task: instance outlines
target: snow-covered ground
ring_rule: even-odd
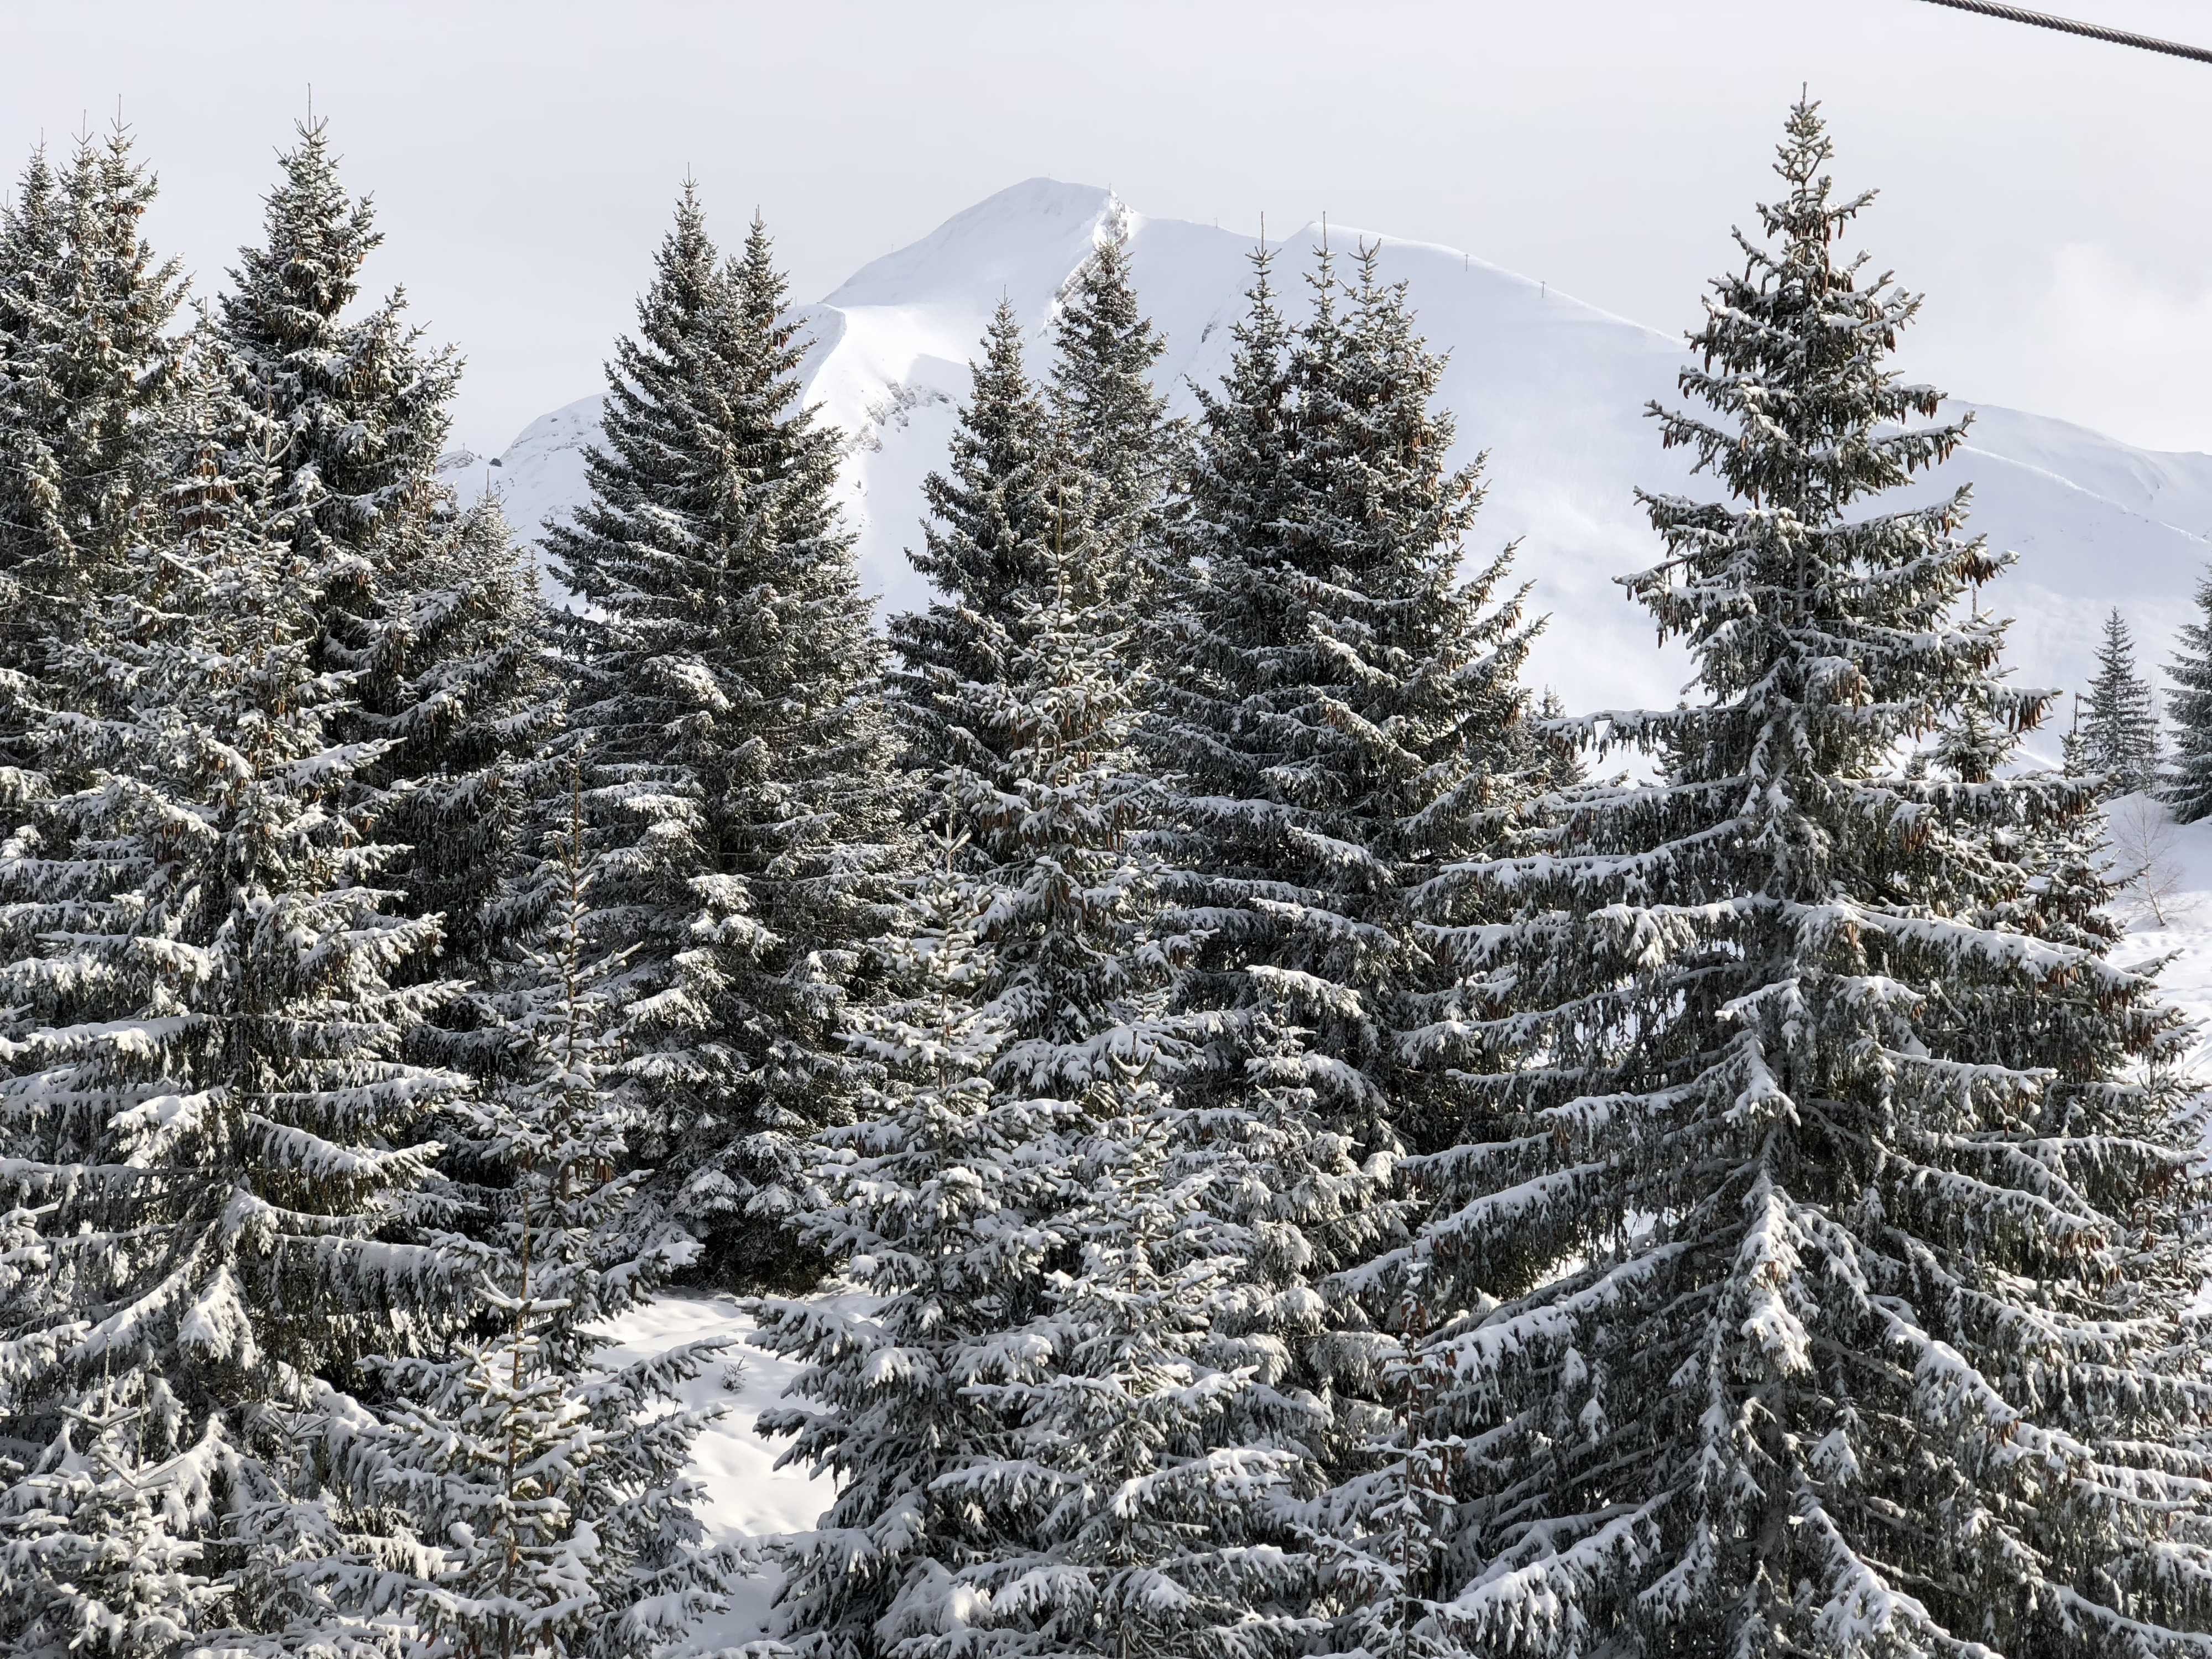
[[[2114,953],[2114,960],[2132,966],[2170,957],[2159,978],[2168,1000],[2198,1023],[2193,1045],[2193,1066],[2212,1083],[2212,817],[2185,825],[2172,825],[2164,809],[2153,804],[2148,810],[2165,833],[2149,849],[2166,870],[2157,910],[2165,915],[2163,923],[2139,890],[2128,891],[2112,908],[2130,927],[2126,939]],[[2145,804],[2132,796],[2112,804],[2112,817],[2122,824]],[[2124,830],[2118,838],[2122,853],[2129,850]]]
[[[1478,557],[1519,538],[1519,570],[1553,620],[1532,663],[1532,682],[1555,684],[1573,708],[1672,704],[1686,676],[1680,656],[1655,650],[1648,620],[1613,580],[1651,562],[1656,545],[1633,490],[1685,488],[1685,454],[1661,451],[1645,404],[1674,398],[1680,338],[1610,314],[1458,250],[1331,226],[1328,240],[1340,252],[1379,241],[1383,277],[1405,281],[1431,345],[1450,355],[1439,396],[1458,419],[1457,459],[1488,452],[1489,493],[1468,551]],[[893,610],[914,605],[923,591],[902,550],[917,539],[921,478],[942,460],[988,315],[1004,296],[1028,324],[1039,365],[1060,289],[1110,219],[1127,224],[1140,299],[1168,339],[1158,379],[1188,413],[1191,384],[1213,385],[1227,363],[1250,275],[1249,236],[1214,226],[1147,216],[1097,187],[1037,178],[967,209],[921,241],[869,264],[802,316],[812,343],[804,369],[809,396],[845,434],[844,499],[864,577]],[[2011,657],[2023,683],[2073,688],[2087,684],[2098,624],[2112,605],[2128,615],[2149,664],[2161,661],[2212,546],[2212,456],[2143,452],[2057,419],[1979,406],[1969,445],[1912,499],[1966,483],[1974,486],[1972,526],[2021,556],[2017,569],[1986,597],[2016,621]],[[538,418],[495,461],[456,455],[450,477],[471,494],[496,483],[522,534],[583,495],[582,451],[596,432],[600,399],[594,394]],[[1302,304],[1317,223],[1280,235],[1275,285],[1289,306]],[[1697,320],[1697,295],[1684,294],[1675,327]],[[1865,232],[1879,249],[1879,216]]]
[[[798,1367],[789,1361],[744,1343],[757,1328],[732,1297],[669,1296],[634,1311],[611,1326],[609,1360],[623,1364],[708,1337],[736,1337],[726,1363],[696,1379],[685,1392],[687,1407],[719,1408],[722,1414],[696,1442],[693,1472],[707,1491],[700,1515],[714,1541],[759,1540],[811,1528],[830,1499],[830,1484],[801,1470],[774,1468],[781,1449],[753,1431],[758,1414],[780,1399]],[[777,1583],[772,1568],[738,1587],[726,1616],[699,1633],[706,1648],[739,1645],[762,1634]]]

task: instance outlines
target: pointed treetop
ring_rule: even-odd
[[[332,322],[359,296],[359,273],[369,255],[382,243],[369,198],[353,198],[338,180],[338,160],[331,148],[327,122],[310,118],[295,125],[298,143],[278,155],[283,179],[265,198],[265,246],[242,248],[230,279],[242,303],[251,295],[264,313],[260,324],[277,341],[306,343],[320,338]]]

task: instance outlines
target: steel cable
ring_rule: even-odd
[[[2200,62],[2212,63],[2212,49],[2197,47],[1987,0],[1927,0],[1930,3]]]

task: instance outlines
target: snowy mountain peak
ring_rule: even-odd
[[[823,305],[843,310],[869,307],[905,307],[951,302],[988,312],[1004,294],[1027,316],[1048,301],[1067,274],[1090,254],[1098,233],[1121,205],[1109,190],[1036,177],[996,193],[951,218],[929,235],[865,266],[825,299]]]

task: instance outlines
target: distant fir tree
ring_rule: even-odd
[[[2212,576],[2200,580],[2195,597],[2198,617],[2180,626],[2179,648],[2166,672],[2176,688],[2167,702],[2175,727],[2174,747],[2162,793],[2179,823],[2193,823],[2212,813]]]
[[[912,900],[913,921],[887,945],[895,978],[876,1003],[854,1011],[854,1040],[881,1067],[857,1123],[822,1131],[817,1194],[800,1224],[821,1255],[842,1261],[853,1288],[880,1301],[865,1313],[823,1298],[762,1304],[757,1344],[805,1364],[788,1392],[799,1402],[761,1414],[761,1432],[793,1437],[781,1461],[835,1474],[838,1494],[815,1531],[795,1545],[779,1598],[778,1634],[809,1659],[858,1659],[944,1650],[921,1603],[940,1593],[947,1579],[1000,1559],[1011,1546],[1013,1518],[984,1493],[963,1489],[1018,1455],[1012,1418],[977,1391],[1031,1367],[1018,1331],[1042,1308],[1044,1270],[1073,1242],[1060,1226],[1083,1111],[1070,1103],[994,1089],[989,1075],[1008,1039],[1007,1022],[977,1000],[993,969],[976,894],[956,873],[959,848],[948,839]]]
[[[45,646],[49,702],[32,734],[50,776],[81,779],[0,846],[0,931],[30,942],[0,970],[0,1000],[18,1016],[0,1054],[0,1170],[14,1266],[0,1280],[0,1345],[9,1358],[0,1421],[0,1627],[11,1654],[167,1653],[219,1617],[268,1633],[243,1577],[255,1555],[239,1524],[257,1509],[321,1506],[318,1473],[295,1462],[292,1418],[345,1409],[330,1385],[353,1378],[362,1358],[442,1340],[467,1308],[468,1263],[425,1236],[417,1198],[438,1151],[420,1126],[456,1094],[457,1078],[404,1063],[398,1041],[450,992],[434,981],[395,989],[394,969],[437,946],[436,923],[394,916],[379,874],[398,852],[366,835],[349,787],[378,750],[331,739],[349,687],[317,667],[312,573],[256,516],[267,482],[225,467],[275,445],[214,376],[202,378],[166,510],[173,528],[141,541],[103,605],[77,610]]]
[[[1462,1075],[1494,1130],[1411,1165],[1437,1210],[1404,1267],[1437,1322],[1416,1350],[1448,1374],[1401,1443],[1461,1442],[1416,1620],[1474,1651],[2057,1656],[2192,1650],[2212,1617],[2203,1480],[2206,1391],[2182,1316],[2204,1272],[2191,1227],[2197,1135],[2174,1077],[2179,1021],[2093,937],[2067,937],[2066,897],[2034,891],[2041,852],[2091,807],[2082,782],[1995,773],[2044,700],[1998,677],[2002,627],[1964,602],[2007,562],[1960,534],[1964,490],[1919,508],[1866,509],[1960,442],[1932,388],[1901,383],[1887,360],[1917,302],[1835,248],[1868,198],[1835,198],[1816,108],[1799,103],[1779,155],[1785,190],[1738,274],[1717,281],[1681,386],[1711,416],[1656,410],[1666,444],[1686,446],[1735,500],[1644,499],[1668,556],[1628,586],[1698,660],[1699,697],[1681,709],[1594,719],[1593,732],[1661,759],[1656,783],[1587,786],[1539,804],[1548,843],[1479,873],[1511,915],[1457,941],[1492,1061]],[[1954,732],[1933,765],[1899,766],[1899,747],[1931,726]]]
[[[1979,927],[2030,935],[2103,955],[2121,941],[2126,930],[2106,908],[2115,896],[2106,849],[2106,822],[2090,792],[2079,787],[2087,766],[2063,763],[2055,778],[2069,786],[2048,795],[2040,811],[1986,825],[1978,843],[1957,842],[1954,855],[1976,860],[1979,866],[1966,884],[1983,896],[1968,917]],[[2020,740],[1990,699],[1963,701],[1927,751],[1938,775],[1972,789],[2008,775],[2027,782],[2048,781],[2045,771],[2020,765]],[[2064,1065],[2066,1035],[2060,1031],[2049,1064]],[[2035,1030],[2016,1034],[2023,1047],[2039,1039]],[[2071,732],[2063,747],[2069,754],[2079,747]],[[1975,625],[1987,625],[1978,610],[1969,618]]]
[[[315,574],[324,662],[350,677],[355,705],[341,729],[389,746],[360,782],[381,798],[380,835],[410,849],[392,876],[411,915],[443,916],[447,952],[482,976],[485,963],[526,914],[506,884],[525,834],[529,755],[554,728],[556,700],[537,662],[538,607],[534,578],[492,501],[461,514],[435,467],[447,437],[461,366],[452,348],[432,350],[407,317],[403,290],[359,311],[363,268],[382,241],[368,199],[354,198],[341,183],[325,122],[301,124],[266,204],[263,245],[244,248],[216,309],[216,331],[236,371],[238,395],[279,434],[269,469],[267,518]]]
[[[1531,778],[1540,779],[1552,788],[1563,788],[1586,780],[1586,767],[1581,757],[1578,738],[1560,696],[1553,687],[1547,686],[1529,720],[1525,722],[1521,733],[1523,756],[1522,769]]]
[[[0,702],[13,685],[23,699],[13,714],[0,708],[0,811],[44,787],[26,771],[25,728],[52,640],[75,641],[118,583],[128,580],[133,551],[158,520],[182,343],[171,331],[183,288],[177,261],[159,259],[143,237],[141,220],[157,185],[135,155],[130,131],[118,125],[103,138],[81,137],[58,173],[40,149],[31,157],[0,231]]]
[[[2087,691],[2082,729],[2091,764],[2106,776],[2106,792],[2112,796],[2151,789],[2156,781],[2159,763],[2159,722],[2150,684],[2136,670],[2133,638],[2117,607],[2106,617],[2097,656],[2098,672]]]
[[[1115,200],[1091,253],[1064,284],[1053,322],[1054,356],[1048,393],[1060,469],[1081,476],[1102,562],[1114,574],[1105,586],[1127,615],[1140,621],[1160,585],[1162,510],[1172,459],[1182,432],[1167,416],[1167,398],[1154,388],[1152,376],[1166,343],[1140,307],[1132,281],[1127,210]]]
[[[766,231],[756,222],[741,258],[723,262],[688,185],[640,307],[638,333],[616,346],[602,444],[586,454],[590,501],[546,535],[560,577],[592,608],[568,622],[571,720],[595,858],[604,853],[591,936],[595,954],[628,953],[615,979],[629,1048],[617,1087],[639,1127],[631,1154],[657,1170],[652,1194],[708,1243],[707,1270],[742,1283],[800,1282],[812,1270],[793,1255],[785,1228],[806,1134],[854,1111],[867,1069],[836,1038],[867,968],[866,946],[890,923],[902,836],[891,742],[875,691],[881,653],[834,500],[836,437],[799,403],[800,343]]]
[[[1510,551],[1461,580],[1462,542],[1480,500],[1475,468],[1447,469],[1452,422],[1431,405],[1443,362],[1421,344],[1402,288],[1383,284],[1371,249],[1347,290],[1324,248],[1310,277],[1314,313],[1294,330],[1278,310],[1263,249],[1231,368],[1218,392],[1200,392],[1201,423],[1172,533],[1188,580],[1174,623],[1179,636],[1151,738],[1157,767],[1182,781],[1155,843],[1167,867],[1168,928],[1192,941],[1180,1002],[1223,1016],[1204,1074],[1182,1077],[1177,1089],[1241,1087],[1243,1022],[1279,1001],[1306,1030],[1328,1111],[1370,1153],[1449,1130],[1455,1109],[1421,1035],[1445,1015],[1451,980],[1429,953],[1412,896],[1438,868],[1472,854],[1486,836],[1485,816],[1522,788],[1520,665],[1532,635],[1517,594],[1499,595]]]
[[[2061,771],[2069,777],[2086,776],[2091,769],[2087,738],[2079,725],[2078,715],[2061,738]]]
[[[22,566],[35,560],[40,546],[66,539],[53,516],[59,494],[52,441],[38,430],[40,411],[51,408],[51,389],[41,390],[39,368],[43,325],[51,316],[51,290],[60,272],[64,232],[56,176],[43,146],[34,150],[18,180],[14,198],[0,208],[0,455],[5,458],[0,471],[0,672],[14,677],[39,665],[35,650],[44,637],[42,620],[30,604]],[[38,782],[22,773],[21,733],[17,730],[5,758],[9,808],[17,805]]]
[[[1051,499],[1060,464],[1047,404],[1024,368],[1019,320],[1010,302],[1001,301],[986,332],[984,357],[970,365],[972,388],[951,441],[948,471],[928,474],[922,489],[931,517],[924,525],[924,548],[908,556],[937,594],[923,610],[891,617],[888,635],[899,660],[890,683],[911,764],[926,774],[952,765],[992,777],[1005,757],[989,734],[977,732],[969,716],[969,687],[1007,684],[1014,674],[1024,618],[1047,599],[1044,567],[1056,523],[1066,514]]]

